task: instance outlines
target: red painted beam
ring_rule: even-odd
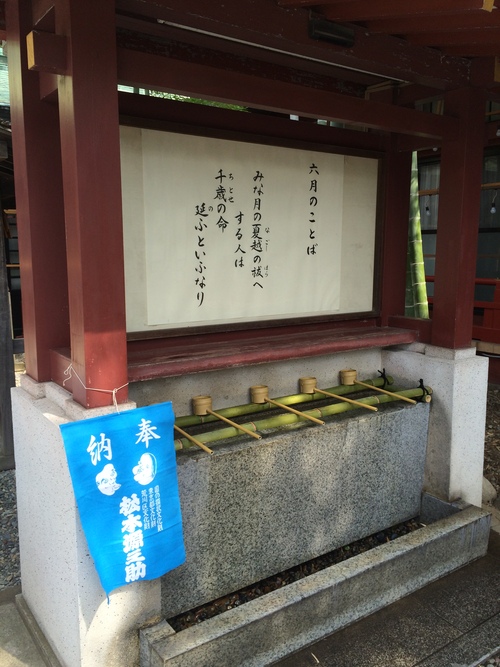
[[[449,45],[443,46],[443,52],[452,57],[455,55],[460,53],[469,58],[494,57],[498,56],[499,50],[498,43],[477,43],[475,44],[471,44]]]
[[[429,33],[443,31],[449,32],[460,31],[470,28],[479,28],[500,26],[500,11],[494,11],[490,12],[478,11],[474,12],[438,15],[433,13],[432,18],[426,15],[412,17],[410,22],[407,17],[388,19],[377,19],[368,21],[366,25],[369,32],[373,34],[390,34],[405,35],[421,33]]]
[[[479,340],[484,341],[489,343],[500,344],[500,329],[480,326],[473,326],[472,330],[472,334],[473,338]]]
[[[190,133],[204,131],[211,136],[226,137],[230,134],[233,138],[259,143],[268,141],[297,146],[297,142],[306,142],[311,149],[320,150],[340,148],[364,154],[368,151],[375,155],[381,155],[386,149],[386,136],[379,134],[338,128],[309,122],[293,121],[285,118],[264,114],[244,113],[231,110],[126,93],[119,93],[119,106],[122,124],[154,126],[157,120],[157,127]]]
[[[124,270],[121,203],[119,124],[116,81],[115,20],[113,3],[96,0],[59,0],[56,13],[56,32],[68,39],[68,76],[59,77],[58,85],[65,212],[71,335],[71,357],[73,369],[82,382],[73,382],[73,397],[82,405],[89,408],[113,404],[112,391],[122,388],[117,395],[118,402],[127,400],[127,364],[125,318]]]
[[[271,334],[262,333],[259,337],[242,335],[236,338],[211,343],[189,337],[164,341],[156,341],[156,346],[151,344],[145,345],[139,341],[129,343],[129,381],[140,381],[161,377],[174,376],[265,363],[339,353],[351,350],[365,349],[411,343],[417,340],[417,332],[409,330],[374,327],[360,327],[340,329],[333,327],[294,333],[285,331]]]
[[[365,21],[380,18],[404,17],[409,21],[420,15],[453,14],[460,11],[465,13],[481,11],[491,12],[494,6],[494,0],[441,0],[437,2],[433,0],[413,0],[409,3],[398,0],[336,0],[331,3],[324,3],[318,8],[329,20],[346,21]],[[313,4],[312,0],[277,0],[280,5],[309,4]]]
[[[9,65],[11,114],[15,168],[15,183],[21,271],[24,342],[27,374],[39,382],[51,380],[49,349],[69,344],[69,326],[66,259],[58,109],[40,101],[37,73],[28,71],[25,37],[32,27],[30,2],[7,1],[7,24],[9,48]]]
[[[427,319],[411,318],[403,316],[391,316],[388,320],[388,325],[391,327],[395,327],[404,329],[408,329],[413,331],[418,332],[418,342],[430,343],[432,336],[432,319]]]
[[[384,203],[385,201],[381,271],[381,322],[386,327],[390,317],[404,314],[405,302],[406,266],[410,196],[411,158],[411,152],[398,152],[397,137],[392,137],[392,149],[388,151],[385,163],[384,186]]]
[[[448,93],[445,97],[445,106],[447,110],[458,115],[461,123],[461,131],[457,139],[443,141],[441,148],[441,166],[437,240],[436,245],[436,266],[434,287],[432,344],[449,348],[470,347],[472,336],[475,274],[483,159],[485,95],[481,90],[467,89]]]
[[[118,79],[123,84],[162,90],[183,95],[193,95],[224,102],[230,102],[276,112],[283,112],[305,117],[326,119],[371,128],[430,137],[453,136],[459,127],[456,119],[450,116],[445,117],[381,103],[369,101],[331,92],[253,76],[239,72],[226,71],[222,73],[219,69],[200,64],[168,59],[148,54],[118,49]]]
[[[448,46],[457,46],[480,44],[491,44],[496,46],[496,52],[499,53],[500,29],[500,25],[495,27],[477,28],[450,32],[446,31],[440,32],[435,31],[426,33],[420,33],[407,36],[409,43],[427,46],[438,46],[445,49]]]

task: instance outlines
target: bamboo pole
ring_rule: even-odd
[[[213,454],[213,450],[212,450],[199,440],[193,437],[178,427],[178,426],[174,425],[174,429],[182,435],[190,442],[210,454]]]
[[[370,405],[376,405],[394,402],[403,398],[419,398],[423,397],[426,402],[430,401],[431,388],[427,387],[423,390],[419,387],[405,390],[391,396],[384,394],[360,398],[360,402]],[[298,416],[290,413],[265,418],[252,422],[245,423],[244,426],[250,426],[260,431],[283,427],[298,424],[302,421]],[[200,442],[213,443],[240,435],[238,429],[228,427],[197,435]],[[357,409],[357,407],[345,402],[327,405],[321,408],[315,408],[314,411],[322,417],[330,416]],[[190,440],[182,438],[174,441],[175,450],[191,449],[192,445]]]
[[[271,405],[266,403],[258,404],[246,403],[246,404],[219,409],[217,413],[231,419],[237,417],[262,412],[266,412],[272,409]],[[318,393],[312,394],[304,393],[302,394],[287,395],[274,399],[282,405],[291,405],[320,400],[325,397]],[[186,427],[208,423],[214,423],[218,419],[210,415],[202,416],[194,415],[187,415],[176,418],[175,423],[181,427]],[[338,385],[324,390],[343,396],[360,391],[360,389],[349,385]],[[374,383],[370,387],[385,385],[384,378],[376,378],[368,381]],[[387,375],[387,384],[393,384],[393,378]]]

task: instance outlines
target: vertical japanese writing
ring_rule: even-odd
[[[194,253],[195,265],[194,270],[196,274],[195,279],[197,306],[201,307],[206,300],[207,280],[207,239],[210,235],[211,228],[215,228],[223,234],[229,226],[232,214],[231,208],[234,204],[234,189],[233,185],[234,177],[232,173],[228,173],[221,167],[216,173],[214,177],[216,184],[213,197],[214,205],[209,205],[205,202],[195,205],[195,219],[196,245]],[[237,238],[242,236],[241,226],[242,212],[235,217],[238,227],[236,233]],[[245,252],[242,248],[240,252]]]
[[[265,228],[264,233],[262,229],[263,223],[262,209],[264,190],[264,174],[259,170],[258,169],[253,177],[254,184],[253,189],[254,198],[253,203],[253,218],[251,243],[250,247],[253,254],[253,266],[251,270],[253,281],[253,287],[263,289],[264,287],[264,280],[268,273],[268,266],[263,264],[263,254],[265,249],[267,249],[268,239],[264,242],[263,233],[269,234],[269,228]]]
[[[138,438],[135,444],[144,443],[148,449],[150,440],[156,439],[160,439],[160,435],[156,433],[157,427],[151,425],[151,421],[143,418],[139,425],[139,432],[135,434]]]
[[[198,303],[198,307],[202,306],[205,298],[206,278],[206,266],[205,262],[206,254],[205,236],[207,227],[206,219],[208,215],[206,204],[203,202],[195,206],[195,215],[196,223],[194,227],[197,239],[194,253],[195,263],[194,270],[196,275],[194,283],[197,289],[196,298]]]
[[[90,442],[87,448],[87,451],[90,455],[92,464],[95,466],[101,459],[101,455],[108,460],[112,460],[112,453],[111,440],[106,437],[105,433],[100,433],[100,440],[97,440],[93,434],[91,437]]]
[[[151,520],[151,526],[154,527],[157,525],[156,508],[154,496],[154,492],[152,487],[151,486],[148,490],[149,498],[149,508]]]
[[[226,174],[223,169],[219,169],[215,178],[217,182],[214,199],[216,202],[216,212],[218,217],[217,220],[216,225],[223,233],[229,224],[228,217],[228,205],[233,204],[234,202],[233,189],[232,185],[228,185],[228,182],[232,182],[234,178],[232,173]]]
[[[237,247],[235,253],[237,256],[234,262],[235,268],[243,268],[245,265],[245,261],[244,256],[246,253],[242,246],[243,234],[242,228],[244,215],[241,210],[235,217],[237,224],[237,228],[235,234],[237,241]]]
[[[160,489],[158,485],[155,485],[154,492],[156,511],[158,527],[158,531],[163,530],[162,519],[161,500],[160,493]]]
[[[140,502],[137,494],[133,493],[130,497],[124,496],[120,504],[120,513],[126,518],[122,521],[123,545],[123,551],[126,555],[125,568],[125,581],[129,583],[146,577],[146,567],[145,558],[141,550],[144,545],[141,516],[136,513],[140,511]]]
[[[309,210],[308,229],[308,239],[306,251],[308,256],[313,256],[317,254],[318,250],[318,245],[316,223],[317,223],[316,208],[318,204],[318,181],[319,171],[317,165],[313,162],[309,168]]]
[[[152,527],[150,522],[148,502],[148,493],[146,489],[141,490],[141,506],[143,518],[143,525],[144,531]]]

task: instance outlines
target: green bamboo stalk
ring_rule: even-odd
[[[408,239],[408,245],[406,267],[406,280],[405,303],[405,317],[415,317],[415,297],[413,289],[412,278],[410,251],[409,245],[410,243],[410,239]]]
[[[245,403],[247,404],[215,410],[219,414],[230,419],[248,414],[253,414],[261,412],[265,412],[276,408],[269,404],[261,404]],[[189,415],[176,418],[175,424],[182,428],[195,425],[199,425],[218,421],[216,417],[209,415],[197,416],[199,415]],[[285,405],[291,405],[324,399],[323,395],[319,393],[313,394],[301,394],[291,395],[275,398],[276,401]],[[333,393],[343,395],[359,392],[361,390],[354,385],[341,385],[324,390]],[[380,377],[378,378],[365,380],[366,383],[380,387],[384,385],[384,378]],[[387,382],[390,386],[394,381],[391,376],[387,376]]]
[[[247,428],[256,431],[261,431],[288,426],[300,423],[304,423],[304,419],[291,413],[286,413],[242,424]],[[304,412],[318,418],[322,418],[360,408],[348,403],[343,402],[331,404],[320,408],[315,408]],[[241,435],[241,431],[232,427],[228,427],[196,435],[196,439],[203,443],[212,443]],[[368,405],[374,405],[401,400],[396,397],[383,394],[358,399],[359,401]],[[402,396],[410,398],[419,398],[425,393],[420,387],[397,392]],[[182,438],[174,440],[175,451],[190,449],[194,446],[188,439]],[[426,387],[428,394],[432,393],[432,389]]]
[[[412,158],[411,187],[410,194],[410,212],[409,221],[407,279],[407,300],[405,311],[406,315],[421,318],[429,318],[428,304],[422,243],[420,209],[418,190],[418,166],[417,153],[413,151]],[[412,297],[408,296],[411,288]]]

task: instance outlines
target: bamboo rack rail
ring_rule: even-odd
[[[277,409],[275,407],[266,403],[258,404],[247,403],[242,405],[219,409],[217,413],[227,418],[232,419],[246,415],[259,413]],[[292,405],[314,401],[322,400],[326,397],[317,391],[313,394],[309,393],[301,393],[293,395],[289,395],[275,398],[276,401],[284,405]],[[195,414],[178,417],[175,421],[175,425],[183,428],[196,425],[201,425],[207,423],[216,422],[217,418],[210,415],[200,416]],[[362,391],[359,387],[344,385],[339,385],[334,387],[323,389],[326,391],[343,396]],[[382,387],[384,384],[384,379],[380,377],[364,381],[374,387]],[[390,385],[395,381],[391,376],[387,376],[386,383]]]
[[[256,431],[262,431],[300,423],[305,424],[304,419],[291,413],[287,413],[260,419],[242,424],[245,428]],[[384,394],[360,398],[359,401],[370,406],[398,401],[402,397],[418,399],[424,397],[425,402],[429,400],[432,389],[426,386],[423,391],[420,387],[412,389],[403,390],[392,396]],[[322,418],[360,408],[349,403],[341,402],[309,410],[303,412],[318,418]],[[213,443],[241,435],[241,431],[236,428],[228,427],[196,435],[197,440],[204,443]],[[174,446],[176,451],[192,448],[194,445],[186,438],[174,439]],[[306,396],[310,401],[311,394],[283,397],[294,400],[299,396]],[[256,413],[255,404],[250,404],[251,412]],[[317,398],[324,398],[321,394]],[[383,384],[382,378],[379,384]]]

